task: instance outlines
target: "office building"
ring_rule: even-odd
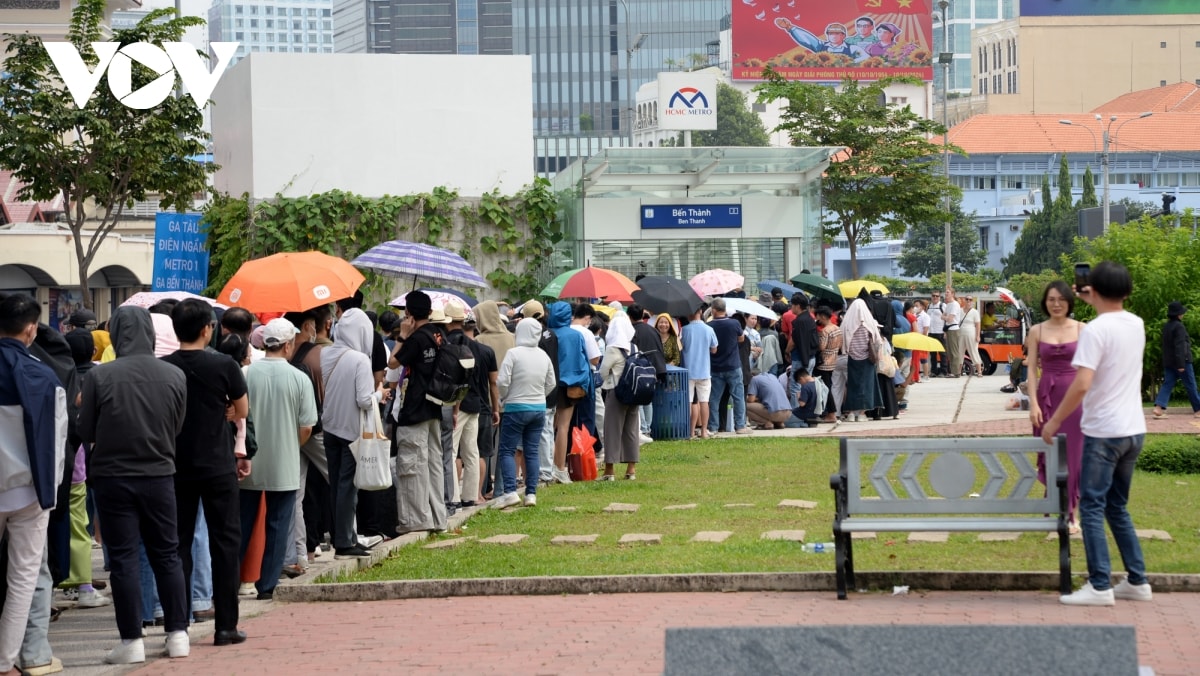
[[[215,0],[208,13],[209,42],[236,42],[240,45],[231,65],[253,52],[308,53],[333,53],[332,0]]]
[[[512,53],[512,0],[335,0],[333,8],[334,41],[338,52],[348,53],[468,54],[504,55]]]

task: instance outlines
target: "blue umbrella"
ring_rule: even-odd
[[[395,277],[412,277],[414,282],[419,279],[457,286],[485,288],[488,284],[467,261],[453,251],[420,243],[398,240],[393,240],[376,245],[352,261],[352,265]]]
[[[804,293],[807,298],[808,294],[801,289],[788,283],[775,280],[768,280],[757,283],[758,288],[765,292],[772,292],[776,287],[784,293],[785,301],[796,293]]]

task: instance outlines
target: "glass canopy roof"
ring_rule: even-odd
[[[646,147],[606,149],[589,158],[579,160],[557,174],[553,182],[556,190],[579,190],[579,197],[629,197],[637,194],[671,192],[686,193],[719,193],[730,194],[801,190],[809,183],[819,178],[830,157],[842,149],[834,147],[786,148],[757,147]]]

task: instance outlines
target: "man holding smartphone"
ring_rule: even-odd
[[[1081,426],[1085,439],[1081,474],[1079,513],[1088,568],[1088,581],[1076,592],[1059,598],[1066,605],[1113,606],[1116,599],[1150,601],[1153,593],[1146,577],[1142,550],[1127,508],[1134,467],[1142,448],[1146,428],[1140,390],[1145,334],[1142,319],[1124,309],[1123,302],[1133,291],[1130,271],[1120,264],[1104,260],[1092,270],[1076,265],[1076,286],[1079,298],[1095,308],[1098,316],[1081,330],[1072,364],[1078,371],[1060,406],[1042,428],[1042,438],[1050,444],[1065,418],[1083,403]],[[1109,552],[1104,530],[1106,518],[1129,575],[1120,584],[1112,586]]]

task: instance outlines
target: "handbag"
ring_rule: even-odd
[[[581,425],[573,428],[571,432],[571,447],[567,458],[568,472],[572,481],[594,481],[597,477],[598,471],[595,453],[595,439],[586,426]]]
[[[372,405],[369,413],[364,411],[360,413],[360,436],[350,444],[350,450],[356,461],[356,468],[354,480],[355,487],[360,490],[371,491],[385,490],[392,486],[392,474],[390,468],[390,442],[384,432],[378,406]],[[373,422],[373,428],[368,426]]]

